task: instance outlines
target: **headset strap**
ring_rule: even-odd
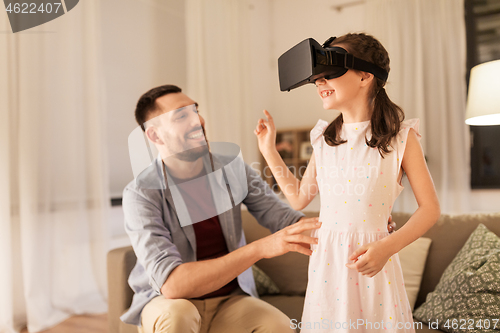
[[[388,77],[388,72],[376,65],[356,57],[351,54],[347,53],[340,53],[336,51],[333,51],[326,49],[326,61],[325,65],[330,65],[344,67],[349,69],[353,69],[368,72],[372,74],[381,80],[386,81]]]

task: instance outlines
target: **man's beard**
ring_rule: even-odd
[[[176,158],[182,161],[191,162],[193,162],[204,156],[209,152],[208,145],[203,145],[198,147],[187,150],[177,153],[170,157]]]
[[[186,140],[190,133],[192,133],[201,130],[205,139],[205,141],[203,145],[194,148],[186,149],[180,152],[175,154],[173,157],[183,161],[189,162],[193,162],[204,156],[209,152],[208,143],[204,126],[200,126],[193,129],[188,133],[186,135]]]

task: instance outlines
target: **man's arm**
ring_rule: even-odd
[[[123,201],[122,205],[125,219],[125,229],[129,237],[138,261],[143,267],[149,283],[156,293],[160,294],[160,290],[165,281],[173,269],[183,263],[178,247],[173,243],[172,236],[163,219],[163,213],[161,208],[162,200],[161,194],[159,190],[148,190],[140,189],[134,184],[130,184],[125,189],[123,193]]]
[[[317,221],[317,217],[310,219],[305,219],[264,238],[260,239],[242,247],[219,258],[195,262],[184,263],[176,267],[170,274],[161,289],[161,293],[167,298],[173,299],[180,298],[189,298],[198,297],[219,289],[235,278],[259,260],[265,258],[272,258],[286,253],[290,251],[295,251],[310,256],[312,252],[309,248],[309,244],[317,244],[317,239],[302,234],[304,231],[319,228],[321,224]]]
[[[163,213],[161,208],[162,198],[159,190],[141,190],[132,186],[125,189],[123,197],[123,207],[125,215],[125,227],[139,262],[145,268],[149,283],[156,292],[168,298],[189,298],[198,297],[219,289],[235,278],[260,259],[281,255],[289,251],[296,251],[307,255],[311,253],[308,247],[299,246],[298,243],[312,243],[314,239],[304,235],[298,235],[303,231],[317,227],[311,220],[299,223],[288,229],[261,239],[238,249],[220,258],[203,261],[183,263],[181,256],[163,219]]]
[[[175,268],[168,277],[161,289],[161,293],[168,299],[189,298],[199,297],[219,289],[231,281],[251,266],[256,262],[262,258],[254,242],[218,258],[194,262],[183,263]]]

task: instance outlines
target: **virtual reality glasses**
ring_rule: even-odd
[[[388,76],[388,72],[374,64],[353,56],[344,49],[340,47],[324,47],[336,38],[331,36],[322,47],[316,40],[309,38],[301,42],[290,49],[280,56],[278,60],[279,78],[281,91],[288,91],[308,83],[314,83],[317,79],[322,78],[330,79],[339,77],[345,74],[349,69],[353,69],[368,72],[381,80],[386,81]]]

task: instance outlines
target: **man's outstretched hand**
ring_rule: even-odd
[[[273,234],[261,239],[257,240],[260,253],[262,258],[271,258],[282,255],[291,251],[298,252],[307,255],[311,255],[310,244],[317,244],[317,238],[309,236],[311,230],[320,228],[321,224],[318,217],[312,218],[302,218],[297,222]]]
[[[388,232],[391,233],[396,230],[396,223],[392,221],[392,215],[390,215],[388,220],[388,224],[387,229],[388,227]]]

